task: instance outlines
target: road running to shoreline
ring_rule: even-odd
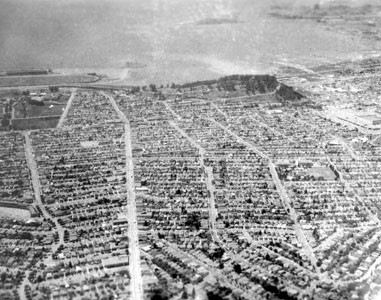
[[[125,139],[126,161],[126,179],[127,197],[128,219],[129,227],[128,225],[129,247],[129,264],[131,280],[131,299],[136,300],[143,300],[143,285],[141,272],[140,255],[138,233],[137,217],[136,210],[134,174],[134,170],[132,153],[131,134],[130,123],[118,106],[113,98],[105,93],[101,93],[109,99],[113,107],[118,114],[120,118],[125,124]]]
[[[125,136],[126,158],[126,178],[128,206],[129,236],[130,269],[131,283],[132,299],[137,300],[143,300],[143,286],[141,273],[140,256],[138,234],[138,230],[136,210],[135,194],[134,173],[133,161],[132,154],[131,137],[131,133],[129,123],[125,123]]]
[[[275,166],[269,156],[257,148],[252,144],[248,142],[235,133],[225,126],[212,118],[206,118],[211,122],[217,126],[236,139],[238,142],[243,144],[268,162],[270,173],[275,184],[277,190],[281,198],[282,202],[284,206],[287,210],[291,218],[294,222],[294,226],[296,235],[301,245],[312,264],[317,274],[317,275],[321,276],[320,268],[317,265],[317,260],[314,254],[313,250],[306,237],[297,219],[297,214],[291,204],[291,201],[288,196],[286,191],[281,182],[276,171]],[[118,113],[122,114],[121,118],[129,124],[125,117],[116,105],[115,100],[105,94],[110,100],[113,104]],[[166,101],[164,104],[169,111],[175,116],[175,119],[179,119],[180,116],[175,113]],[[200,150],[200,146],[191,139],[185,133],[185,137],[195,146]],[[170,122],[174,127],[178,129],[176,122]],[[127,161],[131,160],[132,165],[132,156],[127,155]],[[127,142],[131,143],[129,137],[126,141],[126,149],[130,147],[127,146]],[[126,128],[126,138],[127,136],[127,131],[130,132],[128,125],[128,131]],[[210,216],[212,221],[214,217],[213,214]],[[204,153],[201,150],[200,154]],[[212,232],[214,231],[212,226]],[[127,172],[130,168],[129,166]]]

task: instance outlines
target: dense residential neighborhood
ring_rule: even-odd
[[[341,101],[336,111],[352,110],[352,114],[332,112],[330,106],[336,104],[327,100],[322,107],[316,105],[318,97],[290,96],[294,90],[274,77],[231,76],[224,79],[184,85],[118,89],[71,88],[62,90],[66,101],[55,126],[24,130],[7,129],[0,133],[0,190],[1,194],[0,233],[0,299],[7,299],[332,299],[377,299],[381,275],[381,208],[378,202],[380,187],[380,145],[375,123],[354,122],[352,116],[363,103],[350,99]],[[378,116],[377,108],[367,106],[367,115]],[[322,89],[319,96],[324,98],[333,91]]]

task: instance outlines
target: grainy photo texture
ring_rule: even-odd
[[[0,0],[0,300],[381,300],[381,2],[374,0]]]

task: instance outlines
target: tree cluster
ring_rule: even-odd
[[[199,214],[195,212],[194,213],[188,214],[187,219],[185,223],[185,225],[190,226],[188,227],[195,228],[197,230],[199,230],[201,226],[201,219],[200,214]]]
[[[31,105],[42,106],[44,106],[44,102],[42,101],[40,101],[34,100],[29,97],[27,99],[27,103]]]
[[[276,91],[276,96],[279,100],[284,101],[288,100],[289,101],[295,101],[300,100],[305,97],[301,94],[297,92],[291,87],[288,86],[284,84],[281,84],[280,88]]]

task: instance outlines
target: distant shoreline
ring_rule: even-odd
[[[13,76],[0,76],[0,87],[11,87],[11,88],[23,86],[30,86],[55,85],[70,84],[89,83],[93,83],[98,81],[102,78],[96,74],[69,75],[55,74],[49,75],[31,75]]]

